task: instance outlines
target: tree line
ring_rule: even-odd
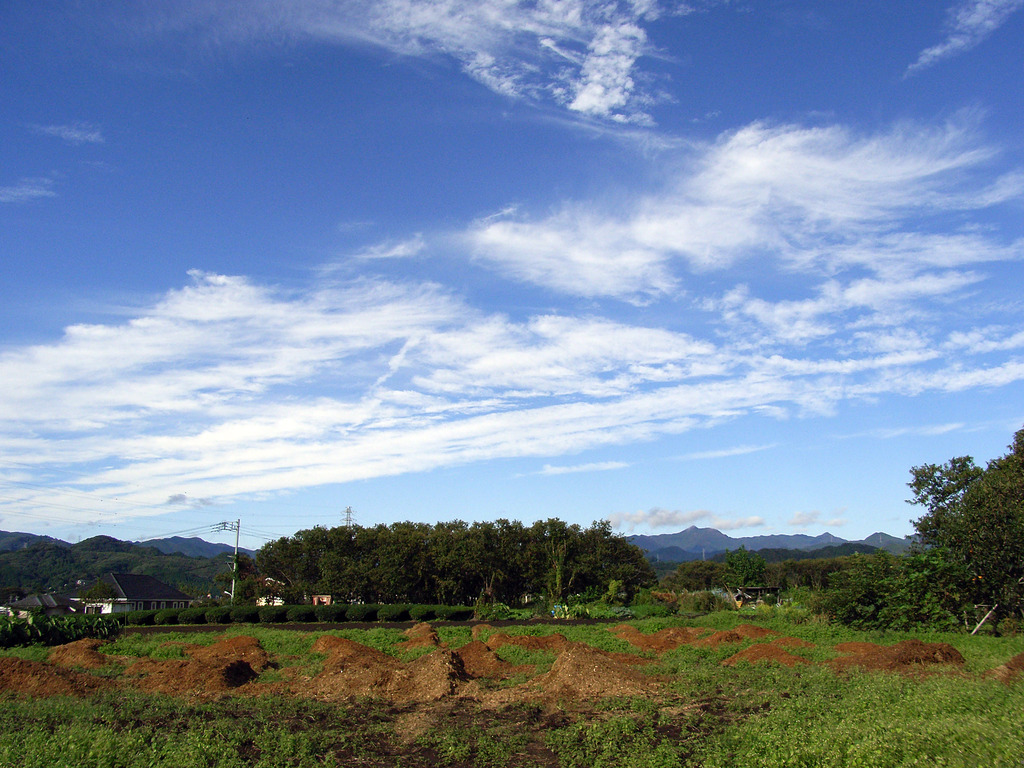
[[[256,553],[257,589],[264,594],[282,598],[287,602],[301,602],[313,594],[329,594],[340,601],[389,604],[398,603],[473,604],[479,601],[516,605],[528,600],[557,603],[576,595],[600,597],[611,588],[628,600],[638,590],[656,584],[655,574],[640,549],[612,531],[609,521],[598,521],[586,528],[553,518],[529,525],[502,519],[491,522],[441,522],[434,524],[404,522],[366,527],[355,525],[310,528],[266,544]]]

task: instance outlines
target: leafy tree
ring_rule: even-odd
[[[967,580],[964,591],[966,597],[978,604],[998,604],[998,615],[1006,615],[1024,607],[1024,428],[1016,433],[1008,454],[993,460],[982,471],[970,457],[959,457],[941,465],[925,465],[911,469],[913,479],[909,484],[914,493],[911,503],[924,506],[928,512],[913,523],[924,546],[941,549],[952,564],[963,569]]]
[[[765,581],[766,563],[763,557],[756,552],[750,552],[742,545],[738,550],[726,553],[725,563],[727,570],[727,577],[735,580],[737,586],[763,586]]]
[[[682,591],[693,591],[706,590],[724,587],[726,580],[727,570],[725,564],[709,560],[699,560],[681,563],[674,572],[664,579],[663,586],[667,589]]]

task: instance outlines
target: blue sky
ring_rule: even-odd
[[[409,0],[277,2],[14,2],[0,7],[0,526],[75,540],[100,533],[133,540],[184,532],[227,541],[209,526],[238,518],[248,547],[314,525],[338,525],[347,506],[363,526],[405,520],[608,519],[624,534],[712,526],[736,535],[830,531],[844,538],[910,533],[909,467],[969,453],[982,462],[1001,454],[1024,421],[1024,56],[1024,0],[942,2],[658,2],[654,0]]]

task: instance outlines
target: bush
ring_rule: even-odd
[[[313,605],[298,605],[287,608],[286,619],[288,622],[299,623],[311,623],[316,621],[316,614]]]
[[[360,622],[370,622],[376,620],[378,610],[381,606],[374,604],[352,604],[347,607],[346,615],[347,621]]]
[[[635,618],[639,619],[667,617],[673,615],[674,611],[671,607],[663,603],[654,602],[656,603],[649,603],[635,604],[630,607]]]
[[[709,613],[726,610],[736,610],[736,605],[729,595],[723,591],[703,591],[686,592],[678,597],[679,612],[704,613]]]
[[[209,608],[199,607],[193,607],[180,610],[178,616],[178,624],[202,624],[206,623],[206,613]]]
[[[154,624],[159,625],[173,625],[179,623],[179,614],[182,609],[164,609],[156,612],[154,619]]]
[[[235,606],[230,609],[230,621],[234,623],[255,623],[260,621],[259,608],[255,606]]]
[[[320,605],[315,607],[315,613],[317,621],[321,622],[334,623],[345,621],[347,606],[343,604],[334,604],[330,605]]]
[[[282,623],[287,621],[288,606],[263,606],[258,609],[258,615],[260,623]]]
[[[158,611],[154,610],[138,610],[128,612],[125,616],[125,620],[127,624],[135,626],[152,626],[155,622],[155,617]]]
[[[397,622],[408,621],[410,618],[410,610],[413,606],[409,604],[394,604],[390,605],[383,605],[378,608],[377,613],[377,620],[383,622]]]
[[[418,622],[429,621],[442,618],[442,614],[447,614],[446,606],[418,604],[411,607],[408,612],[411,620]]]
[[[474,608],[470,606],[446,606],[446,619],[452,621],[467,621],[472,619],[474,615]]]
[[[231,612],[232,608],[229,606],[217,606],[206,609],[205,620],[207,624],[226,624],[231,623]]]
[[[998,635],[1004,637],[1015,637],[1021,632],[1021,624],[1020,620],[1012,616],[1008,616],[999,621],[997,628]]]

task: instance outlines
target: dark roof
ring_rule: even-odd
[[[49,594],[34,594],[21,599],[10,604],[10,607],[25,610],[36,608],[43,608],[45,609],[59,607],[74,608],[74,606],[68,598],[62,596]]]
[[[193,600],[190,596],[174,588],[169,586],[150,576],[135,574],[119,574],[111,573],[103,576],[100,580],[112,586],[117,594],[117,597],[129,600],[170,600],[174,601]]]

